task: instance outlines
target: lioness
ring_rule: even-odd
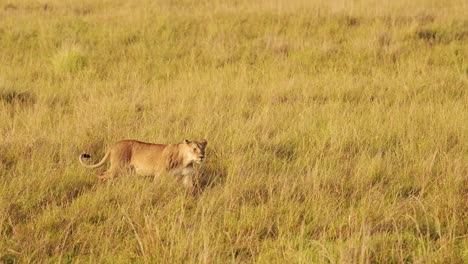
[[[207,142],[204,138],[201,142],[184,140],[184,142],[179,144],[155,144],[142,142],[134,140],[125,140],[115,143],[107,152],[104,157],[99,163],[92,165],[85,164],[82,160],[92,157],[88,154],[84,153],[80,155],[79,160],[82,165],[87,168],[96,168],[101,167],[110,157],[110,168],[100,177],[103,179],[115,177],[124,170],[130,170],[139,175],[154,176],[154,182],[163,172],[182,177],[183,183],[186,187],[193,187],[193,163],[201,163],[205,157],[205,149]]]

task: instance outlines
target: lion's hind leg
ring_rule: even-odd
[[[110,168],[110,169],[104,172],[103,172],[98,176],[99,180],[104,182],[110,179],[112,179],[118,176],[119,174],[119,170],[115,168]]]
[[[130,156],[127,151],[120,149],[116,149],[118,150],[114,150],[111,152],[110,161],[110,165],[109,169],[105,172],[101,173],[99,177],[100,180],[104,181],[115,178],[119,176],[124,172],[128,172],[131,173],[133,169],[133,166],[131,166],[130,161]]]

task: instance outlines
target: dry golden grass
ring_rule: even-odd
[[[162,0],[118,1],[1,0],[0,9],[0,263],[52,262],[157,263],[199,262],[204,263],[244,262],[267,263],[468,263],[468,7],[467,1],[350,1],[220,1]],[[82,168],[76,160],[82,150],[101,158],[107,145],[125,138],[164,143],[206,138],[210,141],[205,165],[199,169],[200,194],[191,195],[171,179],[154,186],[150,179],[127,175],[104,184],[97,181],[98,172]]]

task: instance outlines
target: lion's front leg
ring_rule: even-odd
[[[186,188],[193,188],[193,175],[191,174],[189,175],[184,175],[183,178],[183,183]]]
[[[182,169],[181,173],[183,185],[187,188],[192,188],[193,186],[193,180],[194,170],[192,166],[190,166],[183,169]]]

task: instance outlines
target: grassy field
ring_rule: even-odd
[[[374,1],[277,1],[161,0],[117,1],[0,0],[0,263],[131,263],[253,263],[468,263],[468,2],[463,0]],[[150,178],[126,175],[102,184],[96,177],[102,170],[89,170],[80,166],[77,158],[82,151],[92,154],[95,161],[101,158],[110,144],[128,138],[165,144],[205,138],[209,141],[205,165],[197,167],[199,194],[190,194],[172,178],[155,185]]]

